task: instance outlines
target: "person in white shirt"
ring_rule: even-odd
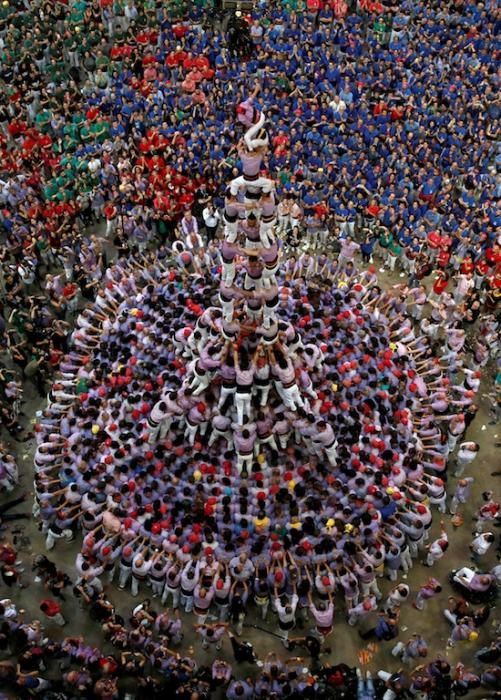
[[[194,252],[204,248],[204,244],[200,234],[194,232],[190,232],[185,239],[185,245],[187,250]]]
[[[410,588],[407,584],[399,584],[391,590],[383,606],[383,610],[391,610],[394,608],[399,608],[405,601],[409,600]]]
[[[426,560],[425,565],[430,567],[434,565],[434,563],[440,560],[444,555],[448,547],[448,538],[447,534],[445,530],[443,521],[441,521],[441,534],[439,538],[431,543],[428,547],[428,551]]]
[[[454,477],[461,477],[466,466],[474,461],[478,454],[480,447],[476,442],[468,441],[460,444],[456,460],[456,467],[454,473],[453,472]]]
[[[338,114],[342,117],[345,112],[347,108],[346,104],[338,95],[334,95],[332,100],[329,104],[329,108],[335,113],[333,114]]]
[[[491,532],[487,532],[485,533],[476,533],[474,538],[470,544],[471,555],[471,559],[476,563],[478,563],[481,556],[485,555],[495,540],[495,535]]]
[[[282,635],[282,641],[284,646],[288,647],[288,638],[290,630],[295,627],[295,615],[298,602],[299,599],[294,584],[293,589],[293,594],[289,602],[283,605],[278,594],[277,588],[275,586],[275,607],[279,620],[279,625]]]
[[[17,609],[15,605],[11,600],[7,598],[0,600],[0,604],[3,608],[3,619],[13,619],[17,617],[18,613]]]
[[[144,550],[135,556],[132,562],[132,573],[131,592],[132,596],[137,596],[139,591],[139,585],[141,581],[146,581],[152,564],[152,562],[144,559]]]
[[[221,216],[212,203],[209,203],[203,210],[202,215],[204,222],[205,227],[207,234],[207,238],[209,241],[214,239],[216,235],[219,224],[221,220]]]

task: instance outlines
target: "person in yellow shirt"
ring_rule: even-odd
[[[271,521],[264,511],[260,511],[254,519],[255,532],[261,534],[265,532],[269,529]]]

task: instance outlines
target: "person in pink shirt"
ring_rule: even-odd
[[[237,421],[239,425],[243,425],[244,421],[244,416],[250,417],[251,413],[251,404],[252,390],[255,367],[255,358],[250,359],[242,350],[238,353],[236,343],[233,346],[233,354],[236,382],[236,392],[234,398],[235,406],[237,413]]]
[[[343,270],[348,262],[353,262],[356,254],[360,249],[360,245],[353,240],[351,236],[347,236],[346,238],[340,240],[340,244],[341,248],[338,259],[338,265],[340,270]]]
[[[289,358],[285,354],[281,345],[277,344],[274,349],[270,348],[268,352],[270,363],[271,371],[275,378],[275,386],[279,394],[288,408],[295,410],[299,407],[304,408],[306,404],[299,392],[298,386],[296,382],[294,366]]]
[[[221,650],[223,638],[229,626],[227,623],[219,623],[221,622],[211,625],[205,624],[197,624],[193,626],[197,634],[199,634],[202,640],[202,648],[206,650],[213,646],[214,646],[217,651]]]
[[[319,601],[315,606],[311,593],[308,594],[309,608],[310,612],[315,621],[316,631],[322,640],[324,640],[332,633],[334,618],[334,605],[331,593],[329,591],[327,601]]]
[[[421,611],[424,610],[426,601],[430,599],[439,594],[442,590],[441,584],[436,578],[430,577],[426,583],[420,588],[413,603],[413,607],[417,610]]]

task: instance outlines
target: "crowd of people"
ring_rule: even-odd
[[[460,662],[454,667],[443,654],[429,661],[427,641],[417,633],[404,642],[400,641],[392,648],[392,655],[401,657],[404,667],[393,673],[383,670],[373,673],[339,663],[333,665],[325,660],[331,651],[311,632],[289,640],[289,649],[302,655],[283,659],[273,650],[259,659],[250,643],[238,640],[225,624],[197,625],[205,648],[219,649],[223,643],[231,649],[232,661],[210,658],[203,664],[197,662],[192,653],[183,653],[179,648],[183,638],[183,627],[179,615],[164,608],[158,610],[149,598],[134,606],[125,620],[102,590],[90,599],[80,578],[74,583],[45,555],[37,555],[32,562],[33,583],[43,585],[45,591],[39,605],[42,619],[26,620],[24,611],[10,598],[0,599],[0,674],[2,689],[15,692],[15,697],[73,698],[93,697],[111,700],[118,697],[161,698],[168,692],[173,697],[187,699],[213,697],[222,692],[229,698],[307,697],[334,698],[355,697],[360,700],[422,696],[439,699],[462,696],[479,687],[496,690],[499,686],[500,636],[475,651],[475,665],[468,669]],[[100,626],[104,638],[112,647],[108,652],[87,643],[82,636],[64,636],[57,640],[50,638],[51,624],[66,625],[60,605],[49,593],[65,602],[62,591],[71,584],[96,626]],[[450,598],[444,614],[454,625],[467,625],[467,614],[473,613],[478,627],[488,618],[483,609],[471,611],[463,598]],[[395,604],[399,605],[406,596],[395,587],[384,604],[388,614],[380,618],[378,628],[395,619]],[[19,564],[14,547],[2,545],[0,558]],[[255,677],[242,678],[238,668],[244,663],[254,665]],[[407,667],[417,660],[424,661],[413,670]],[[468,635],[476,634],[470,625]]]
[[[303,241],[304,230],[312,245],[338,245],[339,239],[357,230],[363,255],[370,259],[375,246],[384,252],[385,265],[408,271],[417,282],[435,269],[444,273],[439,287],[452,289],[456,278],[462,282],[456,301],[464,304],[464,323],[473,324],[482,310],[494,311],[499,294],[498,194],[496,139],[499,111],[491,43],[498,27],[494,3],[409,4],[392,2],[347,13],[342,3],[324,7],[279,5],[253,9],[250,30],[256,49],[240,66],[221,28],[208,21],[209,10],[198,3],[187,9],[180,3],[66,3],[16,2],[1,6],[1,79],[5,87],[0,113],[0,142],[2,167],[1,220],[8,241],[2,255],[3,281],[2,343],[22,372],[44,392],[44,380],[66,352],[64,319],[70,317],[81,300],[93,299],[106,263],[102,240],[87,235],[82,227],[106,216],[108,234],[123,253],[130,247],[142,250],[154,236],[169,243],[178,235],[180,256],[205,273],[218,252],[188,227],[175,228],[187,205],[214,233],[226,183],[238,162],[232,111],[241,94],[251,90],[250,77],[258,75],[262,88],[256,103],[275,119],[265,170],[278,183],[280,227],[293,241]],[[0,381],[3,418],[17,434],[20,425],[4,390],[10,375]],[[31,296],[40,282],[45,295]]]
[[[480,445],[464,436],[478,409],[485,366],[498,355],[500,274],[497,74],[492,50],[499,23],[493,3],[361,3],[353,7],[309,2],[258,4],[246,20],[252,43],[244,57],[205,6],[157,2],[18,2],[0,6],[0,80],[5,87],[0,108],[1,224],[3,228],[0,399],[3,426],[16,441],[34,436],[22,427],[25,379],[50,400],[35,424],[35,515],[41,520],[47,549],[83,536],[74,592],[127,654],[114,664],[95,650],[86,678],[65,674],[100,697],[117,697],[116,672],[142,676],[145,694],[156,688],[143,674],[147,664],[168,678],[179,697],[204,696],[222,684],[229,698],[333,693],[336,685],[363,698],[374,697],[373,679],[351,669],[266,661],[262,678],[252,686],[221,661],[203,670],[167,647],[180,643],[180,616],[146,608],[128,631],[102,592],[102,579],[154,599],[191,614],[204,649],[218,649],[228,633],[235,651],[250,608],[265,623],[273,614],[284,647],[304,644],[317,658],[334,627],[334,608],[366,639],[390,640],[398,634],[399,609],[410,594],[407,584],[397,584],[394,597],[384,601],[377,580],[384,573],[395,583],[420,557],[431,567],[447,553],[446,526],[436,541],[428,541],[433,509],[456,517],[468,498]],[[478,678],[437,659],[406,681],[381,671],[387,699],[406,689],[441,698],[442,680],[474,688]],[[492,491],[483,492],[470,552],[480,568],[495,539],[501,511]],[[478,573],[466,567],[457,574],[469,593],[491,596],[499,581],[499,567]],[[453,609],[449,644],[472,639],[486,614]],[[89,655],[83,639],[63,647],[35,637],[51,658],[78,661]],[[0,459],[0,487],[10,492],[18,479],[15,459],[6,446]],[[501,417],[500,366],[485,394],[493,424]],[[413,638],[392,650],[407,663],[425,655],[425,641]],[[432,577],[416,593],[414,604],[419,611],[443,586]],[[66,624],[61,604],[48,598],[40,610],[57,624]],[[388,289],[379,283],[375,265],[408,279]],[[163,615],[176,632],[153,642],[149,631]],[[2,566],[2,579],[24,585],[13,561]],[[58,599],[69,582],[51,570],[50,589]],[[490,689],[499,685],[499,665],[477,677]],[[316,630],[303,641],[289,635],[308,618]],[[26,516],[6,511],[23,500],[22,496],[1,506],[0,522]],[[15,611],[4,622],[25,631]],[[53,681],[41,679],[31,692],[44,692]],[[103,235],[93,232],[105,220]]]

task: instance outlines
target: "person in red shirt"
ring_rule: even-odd
[[[105,206],[103,210],[104,214],[106,218],[106,231],[105,236],[108,237],[109,235],[114,233],[117,223],[118,211],[116,207],[113,202],[108,202]]]
[[[378,217],[380,211],[380,207],[375,199],[372,199],[369,205],[366,209],[366,212],[372,220]]]
[[[460,266],[460,272],[463,274],[470,274],[474,273],[475,265],[471,257],[472,256],[467,256],[463,261]]]
[[[68,314],[72,314],[76,313],[78,305],[78,287],[74,282],[68,282],[63,289],[63,296],[65,300],[66,306],[66,310]]]
[[[482,286],[485,276],[490,270],[489,266],[485,259],[481,259],[475,264],[474,277],[475,289],[480,290]]]
[[[322,6],[321,0],[307,0],[307,11],[308,19],[313,22],[316,22],[316,18],[318,13]]]
[[[497,266],[501,264],[501,247],[497,244],[495,244],[491,247],[486,248],[485,253],[485,257],[487,264],[491,267]]]
[[[435,279],[432,286],[432,290],[430,294],[430,299],[435,299],[441,295],[446,289],[449,283],[449,275],[447,271],[443,270],[437,270],[436,273]]]
[[[441,248],[438,253],[437,260],[438,267],[445,270],[449,264],[451,255],[447,248]]]
[[[59,604],[53,599],[48,598],[42,600],[40,604],[40,609],[43,614],[48,618],[53,621],[60,626],[63,626],[67,624],[67,622],[61,612],[61,608]]]

